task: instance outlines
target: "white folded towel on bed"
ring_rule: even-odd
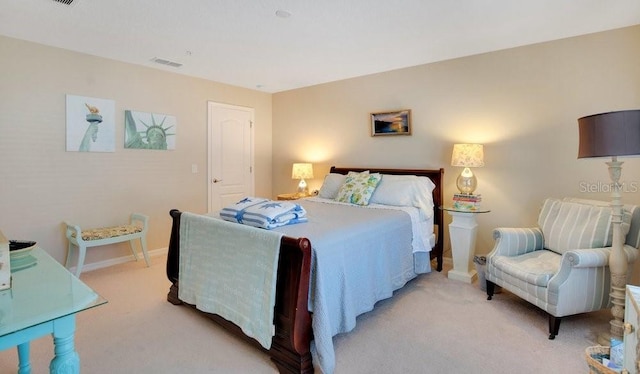
[[[239,223],[259,228],[270,229],[287,225],[307,222],[306,212],[304,208],[298,204],[287,201],[275,201],[263,198],[247,197],[232,205],[224,208],[220,211],[220,217],[227,221]]]

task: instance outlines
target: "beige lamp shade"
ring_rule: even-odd
[[[313,168],[311,163],[295,163],[293,164],[292,173],[292,179],[308,179],[313,178]]]
[[[454,144],[451,163],[452,166],[465,167],[480,167],[484,166],[483,144]]]
[[[480,167],[484,166],[483,144],[455,144],[453,149],[451,165],[453,166],[464,167],[464,169],[455,182],[461,194],[473,194],[477,186],[477,180],[470,168],[473,167]]]

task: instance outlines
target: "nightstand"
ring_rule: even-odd
[[[481,208],[474,210],[462,210],[451,207],[442,207],[442,209],[448,212],[452,217],[452,222],[449,226],[449,232],[453,261],[453,269],[448,272],[448,278],[462,281],[468,283],[472,283],[476,275],[476,271],[471,268],[472,259],[475,251],[476,232],[477,230],[476,215],[482,213],[487,213],[491,210]]]
[[[299,196],[298,194],[294,193],[284,193],[286,194],[281,194],[277,195],[277,200],[296,200],[305,196]]]

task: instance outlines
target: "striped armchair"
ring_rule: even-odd
[[[496,245],[487,256],[486,267],[487,299],[492,300],[496,284],[546,311],[549,317],[549,339],[554,339],[558,332],[562,317],[582,313],[600,310],[609,306],[610,280],[608,261],[612,243],[611,210],[608,203],[592,200],[566,198],[545,200],[538,218],[538,227],[528,228],[496,228],[493,233]],[[625,236],[624,251],[630,264],[636,260],[640,243],[640,210],[637,206],[624,205],[622,231]],[[629,266],[629,279],[633,267]]]

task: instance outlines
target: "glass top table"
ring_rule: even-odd
[[[53,333],[56,355],[50,367],[51,372],[55,373],[67,367],[76,368],[70,372],[79,372],[79,359],[74,347],[73,338],[75,327],[75,313],[105,304],[107,300],[103,298],[65,268],[42,249],[36,246],[27,256],[15,261],[11,260],[11,288],[0,292],[0,351],[17,345],[20,361],[18,373],[30,373],[29,355],[29,341]]]

